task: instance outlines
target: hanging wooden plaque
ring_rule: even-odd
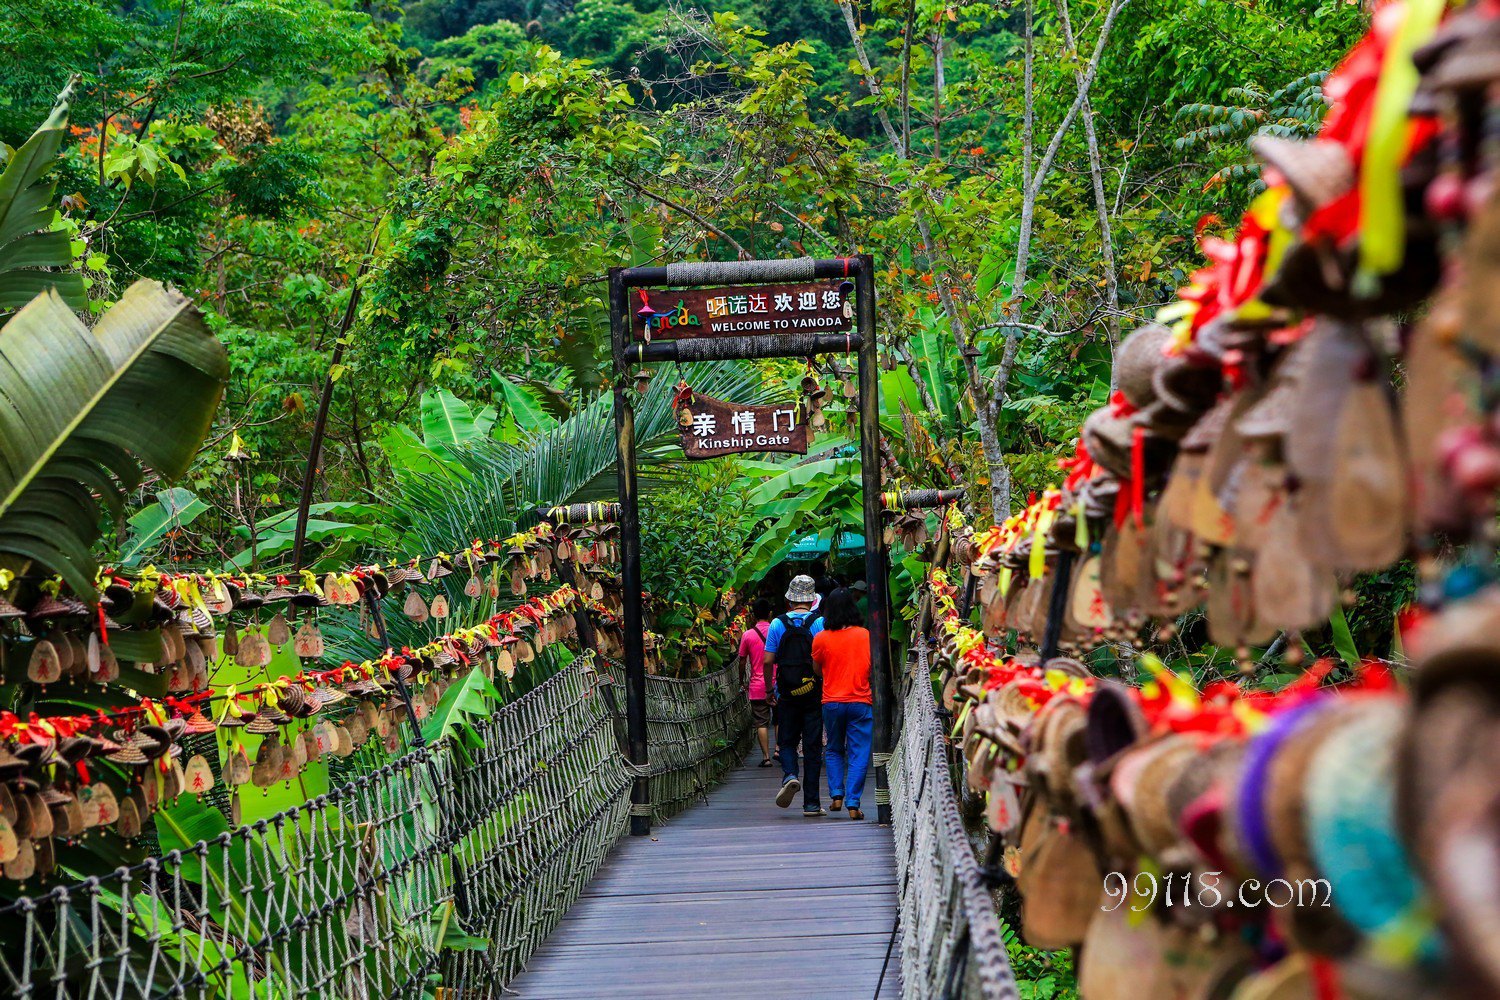
[[[672,340],[796,333],[836,333],[851,330],[853,313],[853,282],[834,280],[808,283],[669,290],[634,290],[632,330],[637,340]]]
[[[692,400],[683,405],[678,414],[681,448],[688,459],[701,460],[730,454],[756,452],[808,453],[809,428],[797,405],[791,402],[767,405],[740,404],[722,401],[701,393],[694,393]]]

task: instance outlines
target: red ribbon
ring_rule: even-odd
[[[1144,428],[1136,425],[1132,432],[1130,495],[1131,512],[1138,530],[1144,527],[1144,479],[1145,475],[1144,462]]]

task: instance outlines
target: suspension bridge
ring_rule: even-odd
[[[0,945],[0,995],[25,1000],[144,1000],[171,997],[339,998],[660,997],[1014,997],[990,891],[957,810],[951,753],[921,651],[903,675],[898,737],[889,763],[892,826],[833,817],[811,820],[773,805],[776,769],[741,768],[749,741],[748,707],[728,671],[689,680],[648,678],[649,767],[631,765],[617,667],[588,654],[478,725],[475,739],[417,747],[287,812],[8,904],[0,917],[13,930]],[[651,792],[652,837],[630,837],[631,790],[642,776]]]

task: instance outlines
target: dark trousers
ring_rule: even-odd
[[[821,699],[783,699],[779,702],[778,739],[779,757],[785,779],[797,776],[797,750],[799,739],[802,743],[804,808],[817,808],[821,805],[819,788],[823,753],[823,720]]]

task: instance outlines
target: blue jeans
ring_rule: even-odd
[[[859,807],[871,759],[873,716],[871,704],[831,702],[823,704],[823,722],[827,737],[825,755],[830,797],[845,798],[848,808]]]

